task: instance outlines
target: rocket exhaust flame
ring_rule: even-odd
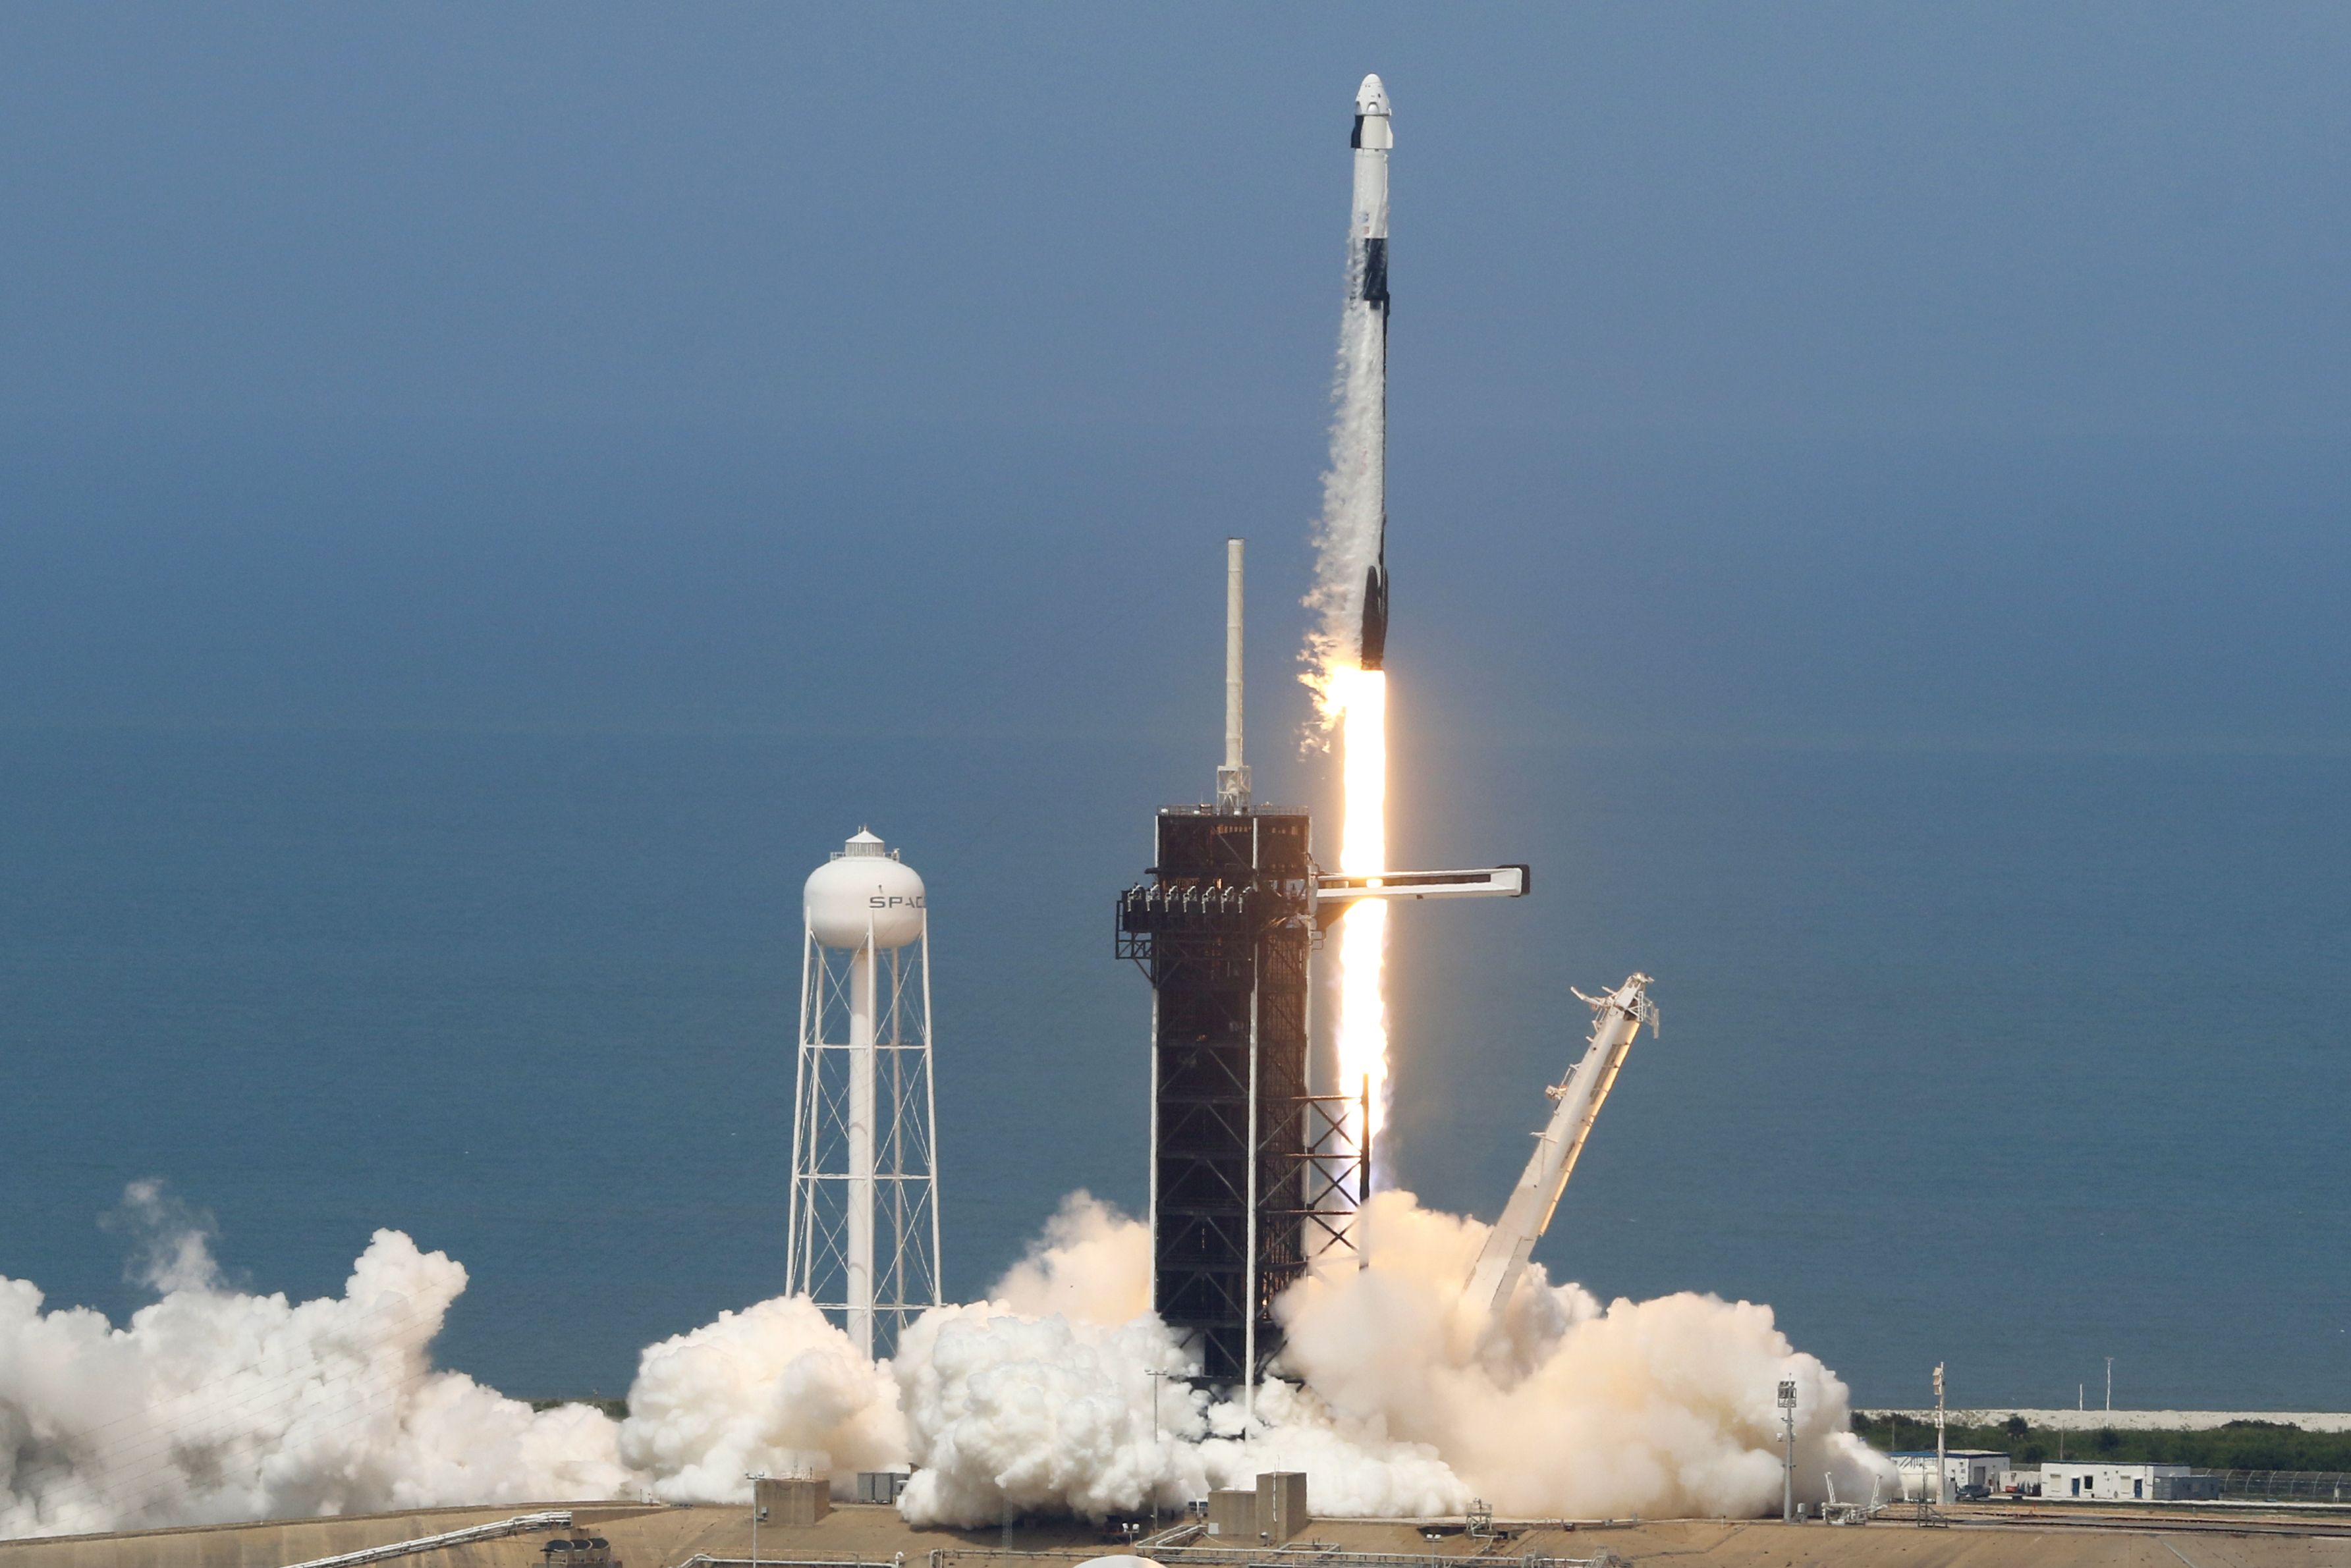
[[[1351,906],[1339,923],[1340,1002],[1336,1033],[1339,1085],[1349,1093],[1368,1084],[1364,1141],[1368,1147],[1384,1114],[1387,1077],[1387,1022],[1383,983],[1388,911],[1384,899],[1367,898]],[[1384,671],[1358,670],[1338,671],[1335,686],[1341,718],[1344,799],[1340,869],[1349,876],[1373,876],[1387,869],[1385,822],[1386,736],[1386,677]]]

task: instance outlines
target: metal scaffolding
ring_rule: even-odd
[[[1308,958],[1315,938],[1307,815],[1278,809],[1176,807],[1158,814],[1153,877],[1119,898],[1115,951],[1142,967],[1154,988],[1152,1201],[1155,1308],[1198,1359],[1204,1381],[1253,1386],[1281,1345],[1270,1304],[1343,1227],[1361,1192],[1346,1190],[1360,1162],[1345,1146],[1345,1118],[1311,1093],[1308,1080]]]

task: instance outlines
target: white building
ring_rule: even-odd
[[[2041,1494],[2043,1499],[2111,1501],[2179,1501],[2217,1496],[2217,1477],[2195,1475],[2190,1466],[2179,1464],[2084,1461],[2047,1461],[2041,1468]]]
[[[1905,1501],[1947,1501],[1956,1498],[1961,1488],[1976,1485],[1997,1490],[2003,1472],[2010,1469],[2010,1455],[1991,1450],[1950,1449],[1943,1458],[1944,1488],[1937,1489],[1935,1479],[1938,1456],[1933,1449],[1892,1452],[1889,1457],[1897,1469],[1898,1496]]]

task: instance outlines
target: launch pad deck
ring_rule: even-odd
[[[2351,1516],[2190,1512],[2158,1518],[2102,1512],[2019,1521],[1962,1508],[1950,1511],[1951,1527],[1924,1530],[1891,1513],[1858,1528],[1739,1521],[1494,1521],[1508,1539],[1479,1539],[1456,1521],[1318,1519],[1288,1547],[1218,1555],[1283,1568],[1367,1556],[1439,1568],[1468,1560],[1502,1564],[1613,1558],[1689,1568],[1779,1568],[1813,1563],[1864,1568],[2334,1568],[2351,1561]],[[674,1506],[556,1502],[185,1528],[144,1532],[0,1542],[0,1568],[266,1568],[385,1545],[549,1508],[571,1508],[576,1526],[605,1538],[623,1568],[676,1568],[697,1557],[726,1565],[750,1562],[749,1511],[742,1506]],[[1061,1568],[1123,1549],[1087,1521],[1050,1519],[976,1530],[914,1529],[885,1505],[839,1505],[815,1526],[761,1530],[758,1561],[781,1568],[821,1563],[831,1568]],[[423,1568],[544,1568],[544,1531],[387,1560]]]

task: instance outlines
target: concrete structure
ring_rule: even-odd
[[[2180,1464],[2069,1460],[2043,1462],[2040,1474],[2041,1498],[2050,1501],[2181,1501],[2218,1498],[2218,1477],[2196,1474],[2190,1466]]]
[[[1897,1469],[1898,1496],[1905,1501],[1945,1501],[1956,1497],[1963,1487],[1980,1486],[1997,1490],[2003,1474],[2011,1469],[2010,1455],[1991,1450],[1949,1449],[1941,1458],[1945,1486],[1939,1492],[1934,1484],[1938,1455],[1931,1449],[1901,1451],[1887,1455]]]
[[[1254,1490],[1235,1489],[1211,1491],[1206,1502],[1206,1533],[1222,1543],[1280,1545],[1301,1533],[1310,1521],[1305,1472],[1267,1472],[1259,1474]]]
[[[1256,1491],[1235,1489],[1211,1491],[1207,1501],[1206,1527],[1207,1535],[1222,1539],[1238,1539],[1247,1542],[1256,1542]]]
[[[1257,1527],[1261,1541],[1277,1547],[1302,1532],[1310,1521],[1307,1479],[1305,1472],[1270,1472],[1259,1474],[1255,1497]]]
[[[765,1478],[756,1480],[754,1502],[763,1527],[772,1529],[805,1529],[820,1523],[831,1511],[831,1484],[827,1478]]]

